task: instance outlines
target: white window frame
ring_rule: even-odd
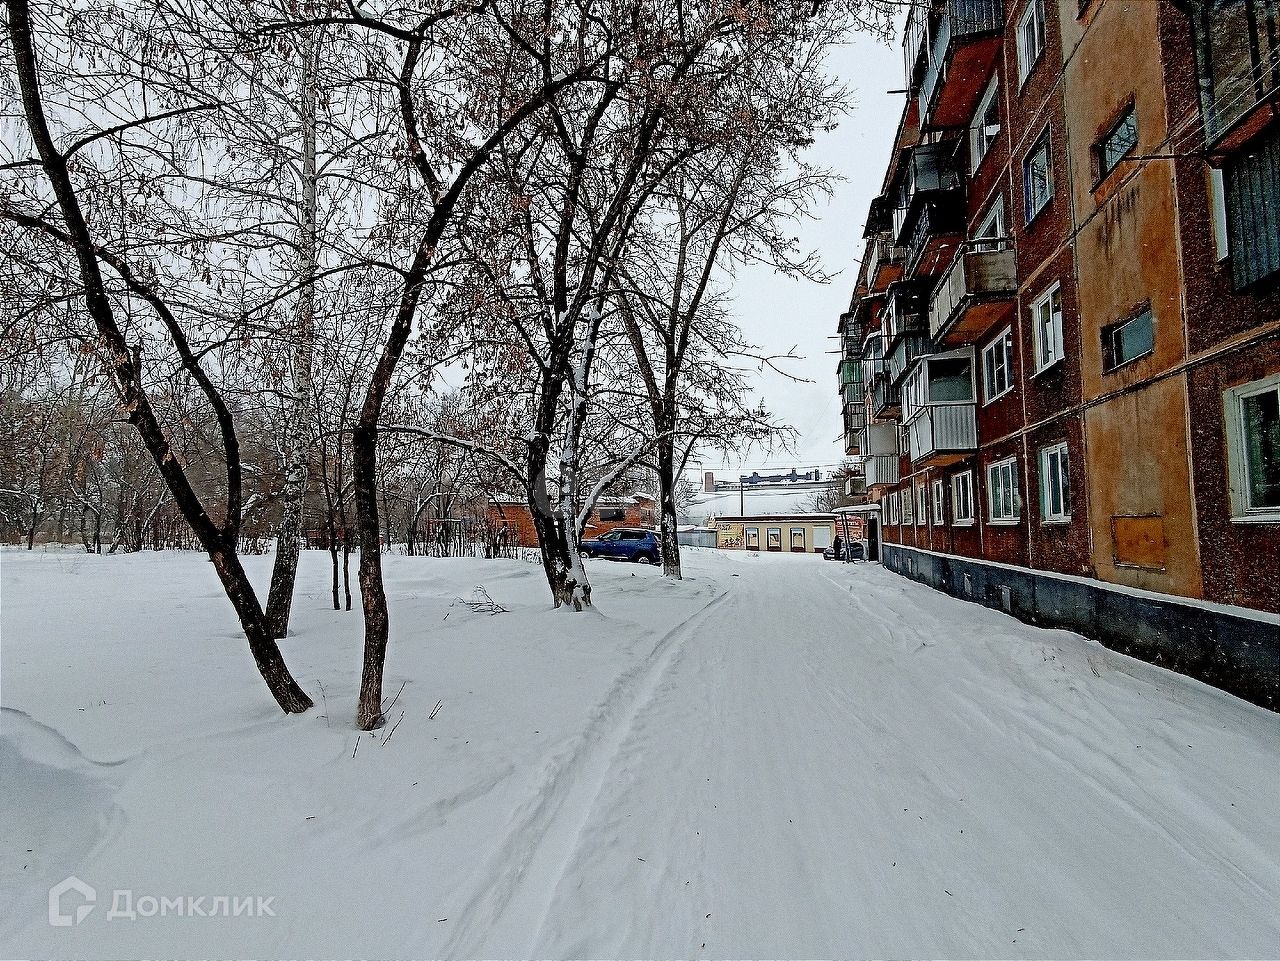
[[[993,402],[1011,391],[1014,385],[1013,366],[1012,327],[1005,327],[992,342],[982,348],[983,406]],[[1003,369],[1005,374],[1003,388],[997,392],[992,393],[992,372],[1000,369],[993,364],[989,369],[987,361],[989,354],[995,355],[997,351],[1002,352],[1004,361]]]
[[[952,501],[952,526],[971,526],[975,523],[973,494],[973,480],[974,474],[971,469],[955,474],[951,479]]]
[[[1052,200],[1055,192],[1052,164],[1053,160],[1052,133],[1047,128],[1036,140],[1023,159],[1023,172],[1024,216],[1026,224],[1030,225]],[[1032,159],[1043,150],[1044,154],[1045,176],[1045,194],[1034,203],[1030,190],[1031,181],[1029,175]]]
[[[1280,509],[1264,506],[1255,508],[1249,504],[1248,461],[1248,450],[1242,406],[1244,399],[1272,392],[1280,394],[1280,372],[1268,377],[1226,390],[1223,395],[1224,411],[1227,437],[1229,493],[1232,521],[1238,523],[1280,523]]]
[[[1035,369],[1033,376],[1062,361],[1065,356],[1063,341],[1063,313],[1060,283],[1055,282],[1031,303],[1030,308],[1034,347]],[[1056,297],[1056,311],[1053,303]]]
[[[1041,520],[1043,524],[1058,524],[1070,522],[1071,517],[1069,463],[1069,450],[1065,441],[1039,449],[1039,481],[1041,512]],[[1060,504],[1054,506],[1050,481],[1057,474]]]
[[[1046,45],[1046,18],[1043,0],[1032,0],[1019,18],[1016,34],[1019,84],[1024,85],[1043,55]],[[1031,32],[1031,43],[1028,42],[1028,27],[1034,23],[1034,28]]]
[[[932,481],[933,513],[933,525],[940,527],[944,525],[944,506],[945,484],[941,477]]]
[[[912,497],[912,493],[909,489],[903,492],[905,496],[901,498],[901,521],[904,526],[914,526],[915,522]]]
[[[1004,240],[1007,236],[1004,197],[1000,194],[995,201],[991,204],[974,234],[972,239],[976,241],[993,240],[991,241]],[[996,244],[987,249],[996,250]],[[976,249],[983,249],[981,245],[977,245]]]
[[[1018,524],[1021,516],[1020,486],[1018,482],[1017,455],[988,464],[986,470],[986,492],[988,524],[999,526]],[[1003,493],[1007,489],[1010,494],[1008,502],[1012,512],[1004,512],[1005,507]],[[1000,504],[996,503],[998,491],[1000,495]]]
[[[997,123],[993,125],[984,124],[985,116],[997,97],[998,91],[998,75],[994,75],[977,106],[970,129],[970,145],[971,171],[976,172],[1001,131],[1002,126],[999,120],[999,108],[997,103]]]
[[[915,516],[916,526],[923,526],[928,524],[927,484],[923,481],[917,479],[914,483],[916,505]]]

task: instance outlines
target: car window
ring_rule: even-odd
[[[600,541],[614,541],[618,540],[620,536],[620,532],[616,531],[609,531],[599,538]]]

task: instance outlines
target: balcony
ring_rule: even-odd
[[[883,315],[887,336],[890,342],[904,334],[926,332],[928,327],[927,297],[925,287],[914,280],[902,280],[889,286]]]
[[[906,334],[896,339],[887,360],[888,378],[893,384],[901,384],[902,380],[917,358],[930,354],[933,350],[933,343],[926,332]]]
[[[844,407],[855,404],[861,404],[866,397],[861,380],[847,384],[842,387],[841,394]]]
[[[905,248],[895,244],[890,233],[886,230],[872,239],[868,247],[867,282],[873,291],[879,292],[901,277],[906,253]]]
[[[865,455],[863,462],[867,491],[878,487],[895,486],[899,481],[899,458],[897,454]]]
[[[948,266],[956,246],[963,238],[965,231],[965,210],[964,191],[959,188],[936,196],[924,204],[918,215],[907,248],[906,270],[914,277],[925,278],[936,276]]]
[[[1271,0],[1239,0],[1235,3],[1209,3],[1202,0],[1182,0],[1182,6],[1191,8],[1202,115],[1204,120],[1205,139],[1214,154],[1226,154],[1238,149],[1274,120],[1276,107],[1280,100],[1280,11]]]
[[[960,249],[932,295],[929,306],[929,331],[934,340],[940,344],[953,345],[971,343],[1010,311],[1017,288],[1015,255],[1010,241],[1006,239],[985,239],[966,242]]]
[[[964,183],[957,147],[959,142],[953,140],[915,146],[905,160],[898,174],[899,180],[896,195],[897,205],[893,213],[892,239],[895,244],[907,246],[907,269],[910,270],[911,254],[910,243],[916,232],[917,223],[924,208],[930,204],[946,203],[959,208],[959,214],[963,219]]]
[[[844,449],[846,456],[856,456],[860,454],[860,450],[859,431],[845,431],[844,438]]]
[[[969,347],[923,357],[914,365],[905,382],[903,392],[903,417],[907,435],[908,456],[916,466],[942,466],[959,460],[977,450],[977,435],[973,349]]]
[[[843,421],[846,435],[855,434],[860,431],[866,424],[866,406],[864,398],[860,398],[851,404],[846,404],[843,409]]]
[[[920,77],[918,94],[919,110],[922,126],[949,128],[964,126],[969,120],[1000,50],[1000,35],[1003,29],[1003,0],[948,0],[937,7],[938,13],[928,20],[927,37],[911,38],[918,44],[917,55],[925,59],[924,67],[916,66],[915,73]]]
[[[871,409],[874,416],[878,418],[895,418],[901,414],[901,385],[891,381],[886,373],[882,373],[873,383],[871,391]]]

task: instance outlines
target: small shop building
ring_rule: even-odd
[[[835,532],[835,515],[830,513],[793,513],[759,516],[722,516],[715,519],[716,545],[719,549],[776,552],[807,553],[821,553],[832,545]]]

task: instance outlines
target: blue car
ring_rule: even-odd
[[[580,552],[583,557],[598,557],[619,560],[626,560],[649,564],[658,564],[661,559],[660,543],[658,537],[653,531],[629,528],[615,528],[595,539],[583,540],[580,545]]]

